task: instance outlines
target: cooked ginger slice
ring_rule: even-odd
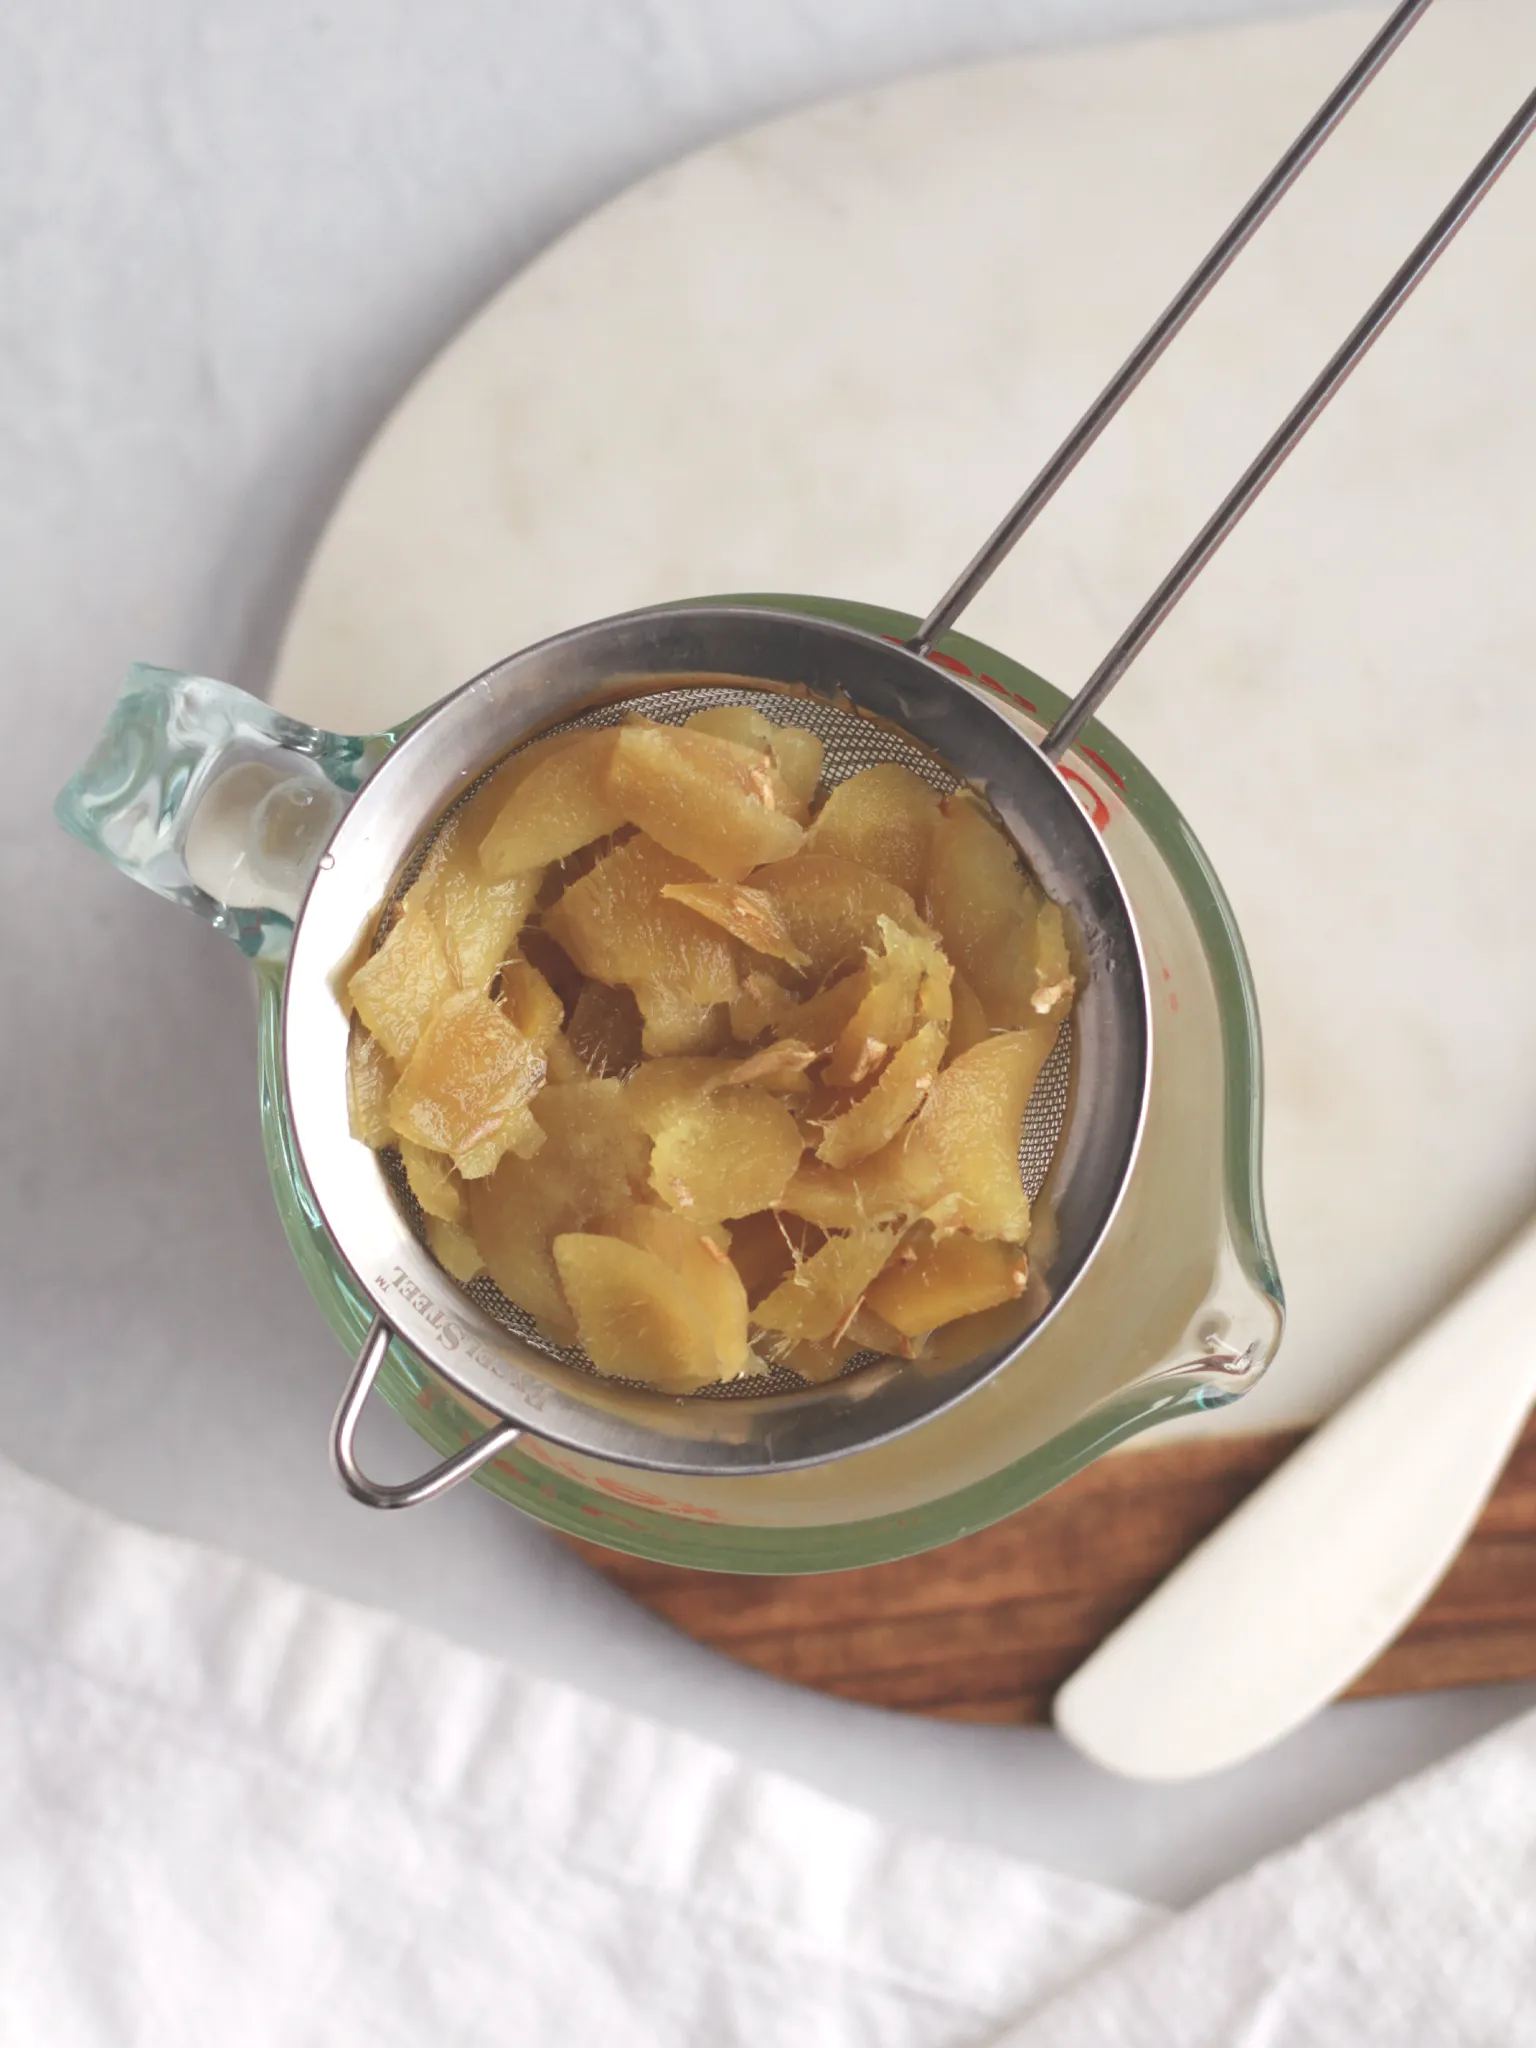
[[[502,1292],[564,1341],[575,1331],[558,1279],[550,1245],[560,1232],[584,1229],[606,1213],[632,1201],[644,1182],[647,1145],[626,1104],[621,1083],[610,1079],[546,1086],[536,1098],[531,1112],[546,1138],[535,1158],[504,1157],[489,1180],[474,1181],[467,1190],[472,1233],[493,1279]]]
[[[434,1258],[453,1278],[463,1285],[484,1271],[484,1261],[470,1234],[461,1225],[430,1215],[426,1223],[426,1234],[428,1246]]]
[[[916,1354],[912,1342],[871,1311],[866,1300],[856,1308],[840,1335],[817,1341],[764,1340],[764,1347],[774,1364],[788,1368],[815,1385],[837,1378],[858,1353],[874,1352],[909,1357]]]
[[[806,1044],[816,1053],[826,1052],[835,1043],[855,1015],[870,989],[871,976],[867,963],[835,980],[812,997],[783,1011],[773,1026],[775,1037]]]
[[[951,982],[952,1018],[949,1034],[947,1057],[951,1060],[990,1036],[990,1026],[979,998],[960,972],[956,969]]]
[[[763,754],[771,754],[777,729],[761,711],[744,702],[727,702],[697,711],[683,721],[683,730],[704,732]]]
[[[706,918],[661,894],[668,884],[704,881],[698,869],[642,834],[612,849],[545,913],[544,927],[585,975],[608,984],[632,988],[647,1024],[646,1051],[677,1050],[652,1041],[681,1034],[682,1024],[667,1024],[729,1002],[738,986],[734,943]]]
[[[955,1233],[936,1240],[907,1261],[901,1255],[870,1285],[867,1306],[908,1339],[920,1337],[950,1321],[1014,1300],[1023,1292],[1028,1278],[1028,1262],[1020,1246]]]
[[[675,1056],[646,1059],[626,1083],[624,1094],[626,1108],[637,1128],[653,1138],[679,1114],[698,1107],[717,1085],[725,1062],[708,1056]]]
[[[857,1015],[843,1031],[831,1051],[824,1072],[827,1085],[842,1089],[855,1088],[868,1081],[879,1069],[890,1053],[893,1045],[910,1035],[913,1018],[912,1006],[908,1004],[904,1017],[885,1023],[883,1031],[877,1021]]]
[[[758,710],[741,702],[712,707],[692,715],[683,722],[685,730],[708,734],[754,752],[763,763],[769,777],[769,807],[792,817],[803,828],[809,821],[809,792],[804,798],[793,789],[780,771],[777,744],[779,729]]]
[[[535,1169],[536,1163],[508,1154],[491,1177],[471,1183],[467,1190],[471,1234],[491,1278],[504,1296],[531,1315],[546,1332],[562,1343],[574,1339],[575,1325],[559,1282],[551,1248],[554,1236],[576,1221],[565,1215],[556,1193]],[[567,1091],[546,1088],[546,1097]]]
[[[827,1124],[817,1150],[818,1159],[834,1168],[850,1166],[882,1149],[918,1111],[935,1083],[946,1044],[946,1034],[938,1024],[926,1024],[892,1054],[872,1087],[851,1106]]]
[[[663,885],[662,896],[687,906],[760,954],[781,960],[796,969],[809,965],[807,956],[795,945],[772,898],[761,891],[739,884],[705,882]]]
[[[945,800],[933,830],[925,908],[930,922],[937,928],[948,957],[979,997],[991,1028],[1022,1029],[1040,1021],[1032,1000],[1036,988],[1034,931],[1041,897],[1022,871],[1010,842],[969,793],[958,792]]]
[[[398,1148],[408,1185],[425,1215],[452,1223],[461,1223],[465,1214],[463,1188],[449,1160],[442,1154],[403,1138],[398,1141]]]
[[[379,947],[350,978],[347,991],[352,1007],[388,1057],[401,1067],[411,1058],[430,1017],[457,988],[437,927],[423,908],[405,908]]]
[[[866,973],[866,990],[854,1012],[833,1043],[824,1072],[827,1080],[837,1086],[856,1086],[876,1070],[889,1051],[910,1038],[917,1023],[921,996],[925,1020],[947,1030],[950,1009],[948,964],[931,935],[906,933],[888,917],[879,918],[879,950],[870,952]]]
[[[750,1359],[747,1292],[730,1256],[731,1237],[721,1226],[711,1233],[669,1209],[636,1205],[614,1221],[615,1234],[664,1260],[692,1305],[707,1320],[720,1378],[734,1377],[746,1369]]]
[[[456,1155],[455,1163],[465,1181],[479,1180],[493,1171],[499,1160],[509,1152],[524,1158],[531,1158],[544,1144],[543,1132],[525,1102],[508,1111],[500,1126],[482,1141]]]
[[[731,1035],[740,1042],[749,1043],[762,1035],[794,1007],[794,996],[766,971],[753,969],[745,974],[728,1008]]]
[[[921,1204],[904,1172],[899,1142],[849,1168],[832,1168],[812,1158],[803,1160],[779,1197],[778,1208],[787,1218],[797,1218],[829,1231],[857,1229],[869,1223],[886,1222],[915,1214]]]
[[[390,1097],[389,1114],[399,1136],[450,1156],[466,1180],[488,1175],[508,1148],[524,1153],[542,1144],[542,1134],[526,1106],[543,1082],[546,1068],[545,1054],[511,1024],[487,997],[471,990],[451,995],[432,1016]]]
[[[533,907],[543,875],[540,869],[493,881],[482,874],[475,836],[482,828],[488,791],[483,791],[447,817],[428,852],[420,874],[404,898],[404,909],[422,909],[437,927],[450,968],[460,988],[486,989],[503,961],[513,953],[518,933]]]
[[[711,1321],[668,1260],[612,1235],[569,1233],[555,1237],[552,1256],[586,1354],[601,1371],[648,1382],[667,1392],[686,1392],[722,1377]]]
[[[517,782],[478,847],[479,865],[486,878],[494,882],[557,862],[616,830],[627,814],[608,784],[617,733],[610,729],[580,731],[564,745],[543,755]]]
[[[707,1224],[771,1207],[782,1193],[802,1155],[805,1140],[784,1102],[756,1087],[717,1089],[696,1103],[680,1107],[662,1123],[653,1140],[649,1181],[664,1202],[698,1222]]]
[[[898,1330],[877,1312],[872,1304],[870,1292],[865,1297],[846,1326],[842,1341],[859,1349],[910,1357],[915,1355],[914,1344],[907,1334]]]
[[[760,1340],[760,1346],[770,1364],[789,1370],[811,1384],[822,1384],[838,1378],[861,1347],[847,1336],[835,1340],[795,1341],[783,1338],[767,1338]]]
[[[773,727],[772,749],[780,773],[794,798],[802,805],[810,806],[820,782],[824,750],[821,739],[807,728],[792,724]]]
[[[477,864],[479,847],[517,789],[542,764],[586,736],[587,728],[567,727],[521,745],[481,778],[476,792],[461,803],[453,815]]]
[[[546,1086],[567,1084],[593,1078],[591,1071],[574,1049],[565,1033],[559,1032],[549,1041],[545,1049],[547,1063]]]
[[[776,725],[755,708],[742,704],[716,706],[694,714],[684,722],[686,728],[706,732],[769,755],[785,787],[782,795],[776,792],[780,804],[804,823],[820,780],[823,751],[822,741],[809,729],[793,725]]]
[[[842,1336],[869,1286],[895,1251],[897,1240],[891,1229],[864,1225],[845,1236],[834,1237],[795,1268],[752,1312],[753,1324],[792,1340],[815,1341]]]
[[[518,934],[532,908],[543,871],[524,872],[501,882],[487,882],[456,862],[442,872],[435,894],[435,912],[450,968],[460,988],[485,992],[498,970],[515,950]]]
[[[825,1234],[804,1220],[775,1209],[755,1213],[730,1223],[730,1259],[743,1284],[750,1305],[763,1298],[790,1273],[797,1262],[821,1245]]]
[[[546,1049],[560,1033],[564,1024],[564,1007],[560,998],[543,974],[527,960],[516,959],[503,966],[500,1005],[509,1022],[535,1045]]]
[[[1075,982],[1067,946],[1064,916],[1058,905],[1048,900],[1041,904],[1035,927],[1034,971],[1035,985],[1030,998],[1032,1011],[1047,1023],[1059,1023],[1070,1009],[1075,991]]]
[[[621,1079],[639,1065],[642,1054],[642,1019],[632,990],[622,987],[611,987],[599,981],[586,980],[573,1008],[567,1033],[570,1044],[586,1068],[595,1077],[613,1076]]]
[[[539,869],[492,881],[481,871],[477,844],[502,797],[500,777],[494,777],[479,791],[448,815],[430,847],[420,874],[405,897],[404,908],[424,910],[437,927],[451,971],[460,988],[486,990],[499,967],[513,953],[518,933],[533,907],[543,873]]]
[[[873,1352],[909,1357],[916,1355],[912,1342],[871,1311],[866,1300],[856,1308],[841,1335],[817,1341],[763,1340],[765,1352],[771,1347],[771,1362],[793,1371],[815,1385],[838,1378],[857,1354]]]
[[[803,842],[803,828],[778,805],[775,773],[759,752],[706,732],[635,722],[617,729],[607,785],[624,816],[660,845],[720,881],[739,882],[761,863],[786,858]]]
[[[930,1023],[937,1024],[944,1031],[947,1040],[953,1022],[954,1002],[952,990],[953,970],[936,939],[926,938],[922,943],[927,949],[915,1007],[915,1023],[917,1027]]]
[[[349,1035],[346,1077],[349,1131],[353,1137],[376,1151],[395,1144],[395,1134],[388,1115],[388,1097],[399,1075],[379,1041],[370,1035],[359,1017],[353,1017]]]
[[[752,886],[771,896],[794,943],[809,957],[809,973],[818,983],[860,961],[866,951],[879,945],[880,918],[887,918],[905,931],[917,933],[926,929],[911,898],[896,885],[851,862],[826,854],[803,852],[765,867],[752,876]]]
[[[854,774],[831,791],[808,836],[807,851],[847,859],[890,880],[916,901],[926,877],[930,841],[941,801],[937,793],[913,771],[897,763],[882,763]]]
[[[626,1102],[623,1084],[614,1079],[587,1079],[544,1089],[536,1099],[532,1110],[548,1141],[527,1169],[555,1201],[559,1214],[570,1219],[564,1227],[577,1228],[637,1195],[644,1182],[647,1152],[645,1139]]]
[[[631,1077],[625,1091],[626,1106],[638,1129],[654,1138],[679,1116],[690,1113],[719,1091],[758,1086],[772,1095],[804,1093],[803,1072],[813,1056],[806,1047],[788,1043],[772,1046],[742,1059],[714,1057],[674,1057],[646,1060]]]
[[[728,1005],[695,1002],[660,983],[641,983],[634,989],[642,1017],[642,1046],[645,1052],[662,1056],[708,1054],[723,1048],[730,1036]]]
[[[901,1159],[889,1163],[908,1180],[923,1207],[947,1227],[963,1228],[978,1237],[1024,1243],[1029,1233],[1029,1206],[1020,1177],[1018,1157],[1024,1117],[1035,1083],[1056,1039],[1056,1026],[1037,1026],[1032,1030],[994,1034],[942,1070],[914,1124],[889,1149]]]
[[[775,1094],[809,1094],[809,1084],[804,1075],[816,1057],[814,1050],[800,1041],[787,1039],[768,1046],[738,1061],[723,1061],[718,1063],[727,1070],[716,1084],[722,1088],[755,1084]]]
[[[508,1152],[530,1159],[544,1144],[544,1133],[525,1102],[509,1110],[500,1125],[483,1140],[456,1155],[455,1162],[463,1178],[468,1181],[484,1178]]]

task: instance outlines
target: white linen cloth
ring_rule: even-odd
[[[308,2048],[346,2044],[542,2048],[1055,2048],[1310,2048],[1310,2044],[1504,2044],[1530,2040],[1536,1979],[1536,1721],[1522,1721],[1178,1915],[978,1849],[898,1832],[703,1742],[506,1668],[385,1615],[317,1594],[232,1558],[123,1525],[0,1463],[0,2038],[11,2048]]]

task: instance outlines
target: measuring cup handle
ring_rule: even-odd
[[[378,1510],[409,1507],[441,1495],[511,1445],[523,1432],[511,1423],[500,1424],[414,1481],[387,1485],[368,1478],[355,1461],[354,1442],[359,1417],[396,1331],[382,1316],[375,1319],[336,1410],[331,1439],[331,1460],[343,1485],[359,1501]]]
[[[213,679],[142,665],[133,668],[92,752],[56,800],[55,815],[68,832],[144,886],[193,910],[231,937],[251,958],[285,958],[294,920],[316,864],[348,805],[400,735],[341,736],[279,714],[250,694]]]

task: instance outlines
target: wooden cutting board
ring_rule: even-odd
[[[574,1546],[595,1570],[690,1637],[773,1677],[861,1703],[946,1719],[998,1723],[1045,1722],[1054,1692],[1101,1639],[1301,1441],[1305,1432],[1290,1431],[1186,1443],[1101,1460],[1055,1492],[1001,1524],[922,1556],[861,1570],[806,1577],[763,1577],[684,1571],[578,1543]],[[1405,1632],[1350,1690],[1355,1697],[1536,1678],[1536,1427],[1533,1421],[1517,1447],[1471,1539],[1433,1597]]]

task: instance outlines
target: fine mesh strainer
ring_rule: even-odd
[[[286,986],[283,1049],[289,1116],[308,1185],[325,1226],[378,1315],[338,1421],[337,1461],[356,1492],[383,1505],[425,1497],[497,1452],[521,1429],[599,1458],[676,1473],[759,1473],[836,1458],[914,1426],[994,1373],[1065,1299],[1109,1225],[1137,1148],[1149,1078],[1148,998],[1142,954],[1125,894],[1096,833],[1048,759],[1000,709],[910,650],[841,625],[750,608],[712,605],[643,612],[587,626],[508,659],[436,707],[398,745],[348,809],[320,864],[294,929]],[[677,722],[705,704],[744,698],[777,722],[805,723],[823,737],[829,780],[880,760],[901,760],[944,792],[966,782],[987,798],[1033,875],[1065,912],[1081,987],[1069,1035],[1035,1091],[1021,1154],[1021,1172],[1034,1193],[1048,1186],[1058,1249],[1020,1304],[1017,1325],[971,1356],[856,1360],[840,1379],[813,1387],[780,1369],[711,1394],[676,1397],[594,1370],[581,1353],[551,1345],[519,1307],[483,1279],[461,1287],[433,1262],[399,1172],[349,1136],[344,1084],[348,1021],[335,992],[383,904],[397,899],[417,871],[432,833],[489,769],[524,742],[575,722],[612,722],[634,711]],[[385,1489],[358,1472],[351,1447],[357,1414],[388,1343],[396,1336],[500,1422],[476,1445],[410,1488]]]

